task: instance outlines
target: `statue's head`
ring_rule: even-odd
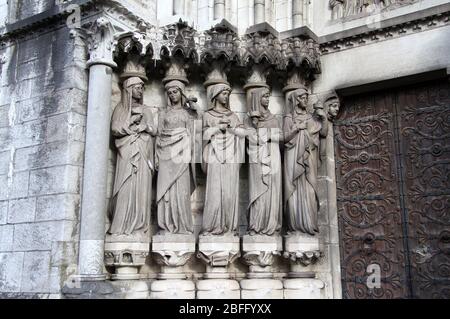
[[[168,99],[168,104],[172,106],[177,104],[181,102],[182,105],[183,103],[185,85],[184,83],[178,80],[173,80],[171,81],[166,83],[165,88]]]
[[[230,85],[225,83],[221,83],[211,86],[211,87],[209,91],[210,93],[211,108],[213,108],[219,104],[228,109],[229,109],[229,100],[231,92],[232,91]]]
[[[137,77],[130,77],[124,81],[123,86],[126,92],[135,100],[142,101],[144,92],[144,82],[141,78]]]
[[[262,93],[261,99],[260,102],[262,106],[266,109],[269,107],[270,99],[270,90],[268,88],[264,88],[261,93]]]
[[[303,87],[298,89],[297,89],[291,93],[291,99],[293,106],[306,110],[308,105],[309,93],[307,89]]]
[[[331,120],[335,119],[337,116],[339,112],[340,106],[340,102],[339,98],[336,94],[332,94],[327,97],[326,98],[324,104],[327,110],[328,114],[328,119]]]

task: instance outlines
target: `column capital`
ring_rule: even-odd
[[[116,32],[114,27],[108,18],[104,17],[100,17],[92,23],[91,27],[87,31],[88,35],[87,39],[88,43],[88,48],[90,57],[87,63],[88,68],[89,67],[96,64],[101,64],[109,66],[113,68],[117,67],[117,65],[114,61],[113,54],[116,48],[117,44],[115,40],[115,34]]]

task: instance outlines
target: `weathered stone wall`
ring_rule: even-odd
[[[0,274],[0,292],[2,297],[18,293],[22,296],[58,296],[61,287],[72,265],[76,264],[77,252],[78,221],[80,197],[80,184],[83,164],[84,132],[87,92],[87,73],[85,67],[85,47],[70,36],[67,28],[45,30],[30,37],[16,38],[0,50],[4,62],[0,69]],[[20,17],[29,14],[22,11]]]

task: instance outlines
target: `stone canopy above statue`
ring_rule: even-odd
[[[132,53],[140,55],[147,65],[157,64],[174,57],[182,58],[188,64],[203,66],[210,64],[214,61],[222,61],[228,65],[244,69],[255,64],[268,64],[274,71],[283,72],[297,68],[301,70],[303,79],[309,83],[321,72],[319,44],[315,35],[309,28],[305,27],[297,29],[296,33],[279,33],[264,23],[250,29],[246,34],[239,36],[232,28],[225,23],[220,23],[209,30],[199,32],[181,20],[178,23],[159,28],[147,26],[135,32],[125,32],[115,34],[112,44],[113,57],[118,63],[123,65],[127,56]]]

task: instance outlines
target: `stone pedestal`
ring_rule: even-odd
[[[241,281],[240,284],[242,290],[241,293],[242,299],[283,299],[283,284],[281,280],[269,279],[247,279]]]
[[[279,236],[273,236],[253,235],[255,236],[246,235],[243,239],[242,248],[243,254],[243,260],[249,267],[249,271],[246,276],[251,279],[262,278],[273,278],[272,267],[271,267],[274,261],[274,256],[281,255],[282,247],[282,238]]]
[[[186,280],[158,280],[153,282],[152,281],[150,299],[195,299],[195,285],[192,281]]]
[[[283,282],[285,299],[319,299],[323,298],[323,289],[325,285],[322,281],[315,278],[314,264],[319,260],[322,255],[320,248],[319,236],[312,236],[298,233],[285,236],[285,246],[284,257],[290,259],[290,271],[288,275],[289,279],[285,279]]]
[[[323,293],[325,285],[321,280],[308,278],[300,278],[296,279],[287,279],[283,281],[284,291],[284,299],[323,299]]]
[[[193,282],[186,279],[186,275],[184,271],[184,265],[191,259],[195,252],[196,244],[195,235],[190,235],[172,234],[168,233],[154,236],[152,240],[152,251],[158,264],[161,265],[161,271],[157,277],[159,280],[153,282],[151,286],[151,299],[195,299],[195,286]]]
[[[111,280],[136,280],[141,279],[139,272],[141,267],[145,264],[147,256],[149,255],[150,245],[145,235],[139,236],[108,236],[106,240],[105,249],[105,265],[107,266],[114,267],[115,272],[111,276]]]
[[[319,260],[322,255],[320,248],[319,236],[312,236],[301,234],[296,234],[285,236],[285,244],[284,257],[290,259],[290,271],[288,275],[291,278],[315,278],[315,274],[312,266]]]
[[[205,280],[201,280],[197,282],[197,299],[240,299],[240,287],[238,282],[234,280],[230,280],[230,275],[228,272],[228,266],[240,256],[240,241],[238,236],[200,236],[199,243],[199,251],[197,256],[206,264],[206,272],[204,276]]]
[[[152,252],[154,255],[158,264],[161,265],[161,271],[158,275],[158,279],[185,279],[186,277],[183,268],[195,253],[196,243],[194,235],[163,234],[165,235],[157,235],[152,238]]]
[[[283,285],[281,281],[272,279],[273,277],[272,266],[274,262],[274,256],[281,255],[282,247],[282,240],[281,236],[247,235],[243,239],[242,245],[243,257],[243,262],[249,266],[249,271],[246,276],[250,279],[240,281],[241,289],[242,299],[283,299]]]

